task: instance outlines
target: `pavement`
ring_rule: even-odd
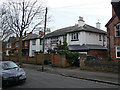
[[[50,73],[62,75],[62,76],[75,78],[87,80],[98,82],[110,84],[120,86],[120,80],[118,79],[119,77],[120,76],[116,73],[110,73],[100,72],[96,72],[84,70],[80,70],[80,67],[76,68],[71,68],[73,69],[69,68],[65,68],[53,67],[49,65],[45,65],[44,68],[44,69],[48,70],[44,72]],[[42,66],[41,65],[29,64],[25,64],[24,62],[23,67],[24,69],[24,67],[27,68],[36,70],[41,69]]]

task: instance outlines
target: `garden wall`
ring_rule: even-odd
[[[111,72],[118,73],[120,69],[120,64],[118,62],[112,61],[98,60],[86,60],[86,59],[85,55],[84,57],[81,57],[80,62],[80,69],[85,70],[96,71],[107,72]]]

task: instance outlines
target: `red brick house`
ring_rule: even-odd
[[[118,16],[115,12],[114,8],[112,6],[112,17],[105,26],[106,26],[107,30],[107,34],[108,48],[108,55],[111,56],[112,60],[119,61],[120,61],[120,21]]]

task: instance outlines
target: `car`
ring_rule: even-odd
[[[26,81],[26,75],[25,71],[16,64],[14,62],[10,61],[4,61],[0,62],[1,71],[0,69],[1,72],[0,75],[2,78],[2,86],[4,86],[14,84],[21,82]]]

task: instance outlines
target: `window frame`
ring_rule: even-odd
[[[25,41],[25,46],[28,46],[28,41]]]
[[[99,34],[99,41],[102,41],[102,36],[103,35]]]
[[[32,45],[36,45],[36,40],[32,40]]]
[[[35,55],[35,50],[32,50],[32,57],[36,56]]]
[[[117,24],[114,26],[115,30],[115,37],[116,37],[120,37],[120,23],[118,24]],[[118,36],[117,35],[117,31],[119,33]],[[117,30],[117,25],[119,28]]]
[[[117,56],[117,53],[120,52],[120,50],[117,50],[119,47],[120,49],[120,46],[116,46],[116,56],[117,59],[120,59],[120,57]]]
[[[79,41],[79,33],[77,32],[73,33],[71,35],[71,41]]]

